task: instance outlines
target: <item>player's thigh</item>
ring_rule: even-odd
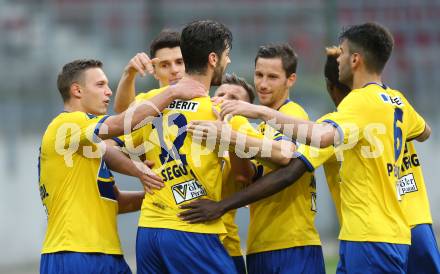
[[[409,247],[408,245],[376,242],[361,242],[341,241],[346,247],[340,252],[341,258],[344,258],[343,265],[339,264],[337,273],[360,273],[365,274],[372,273],[370,274],[391,273],[406,273]]]
[[[160,253],[163,259],[165,265],[169,273],[236,273],[234,263],[216,234],[209,234],[195,233],[172,230],[164,230],[159,237],[159,242],[161,251]]]
[[[131,274],[131,270],[122,255],[113,255],[98,253],[61,252],[54,253],[42,254],[40,265],[40,273],[45,274],[61,274],[90,273],[103,274],[108,273]]]
[[[160,249],[158,246],[158,237],[163,229],[137,227],[138,228],[136,240],[136,257],[137,273],[141,274],[145,273],[167,273],[167,269],[166,269],[160,254]]]
[[[438,247],[434,233],[431,224],[420,224],[411,229],[411,239],[412,243],[409,249],[408,266],[408,273],[412,274],[413,273],[440,273],[440,255]]]
[[[279,274],[286,273],[292,274],[299,273],[303,273],[318,274],[325,273],[325,269],[323,255],[321,246],[303,246],[297,247],[263,252],[247,255],[247,263],[248,273],[262,273],[275,273]]]

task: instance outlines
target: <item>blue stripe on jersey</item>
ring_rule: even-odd
[[[115,195],[113,186],[115,185],[114,181],[110,182],[104,182],[98,179],[98,182],[97,180],[99,190],[101,197],[102,197],[117,201],[116,200],[116,196]]]
[[[344,140],[344,133],[341,127],[335,122],[329,119],[327,119],[321,122],[332,124],[331,125],[336,128],[339,133],[340,137],[340,139],[338,143],[336,144],[335,142],[334,146],[336,146],[342,144],[343,144]]]
[[[100,119],[97,124],[94,130],[93,141],[95,142],[99,142],[100,140],[98,138],[100,128],[104,121],[110,117],[109,115],[106,115]]]
[[[112,139],[116,142],[118,146],[123,147],[125,146],[125,144],[121,139],[117,137],[113,137]]]
[[[314,167],[313,166],[306,157],[299,152],[296,151],[294,154],[294,158],[295,157],[299,159],[305,164],[307,169],[308,169],[308,171],[312,172],[314,171]]]

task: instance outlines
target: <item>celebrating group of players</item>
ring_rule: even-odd
[[[255,58],[254,87],[234,74],[225,74],[232,43],[232,34],[224,24],[209,20],[191,22],[180,32],[163,30],[150,45],[150,55],[139,53],[129,61],[119,82],[114,105],[117,115],[106,115],[112,93],[99,60],[76,60],[65,65],[59,75],[57,85],[64,102],[64,110],[48,126],[41,144],[39,162],[39,190],[48,218],[48,226],[43,246],[40,267],[40,273],[132,273],[123,257],[117,230],[117,214],[141,210],[136,242],[137,273],[326,273],[320,239],[314,223],[316,212],[316,186],[313,171],[323,164],[329,189],[332,195],[340,225],[340,257],[337,273],[440,273],[440,256],[431,224],[432,220],[421,167],[413,142],[426,140],[431,132],[430,127],[400,92],[392,89],[382,82],[381,73],[392,51],[394,41],[388,30],[373,22],[346,28],[340,36],[340,46],[326,49],[327,59],[324,71],[328,92],[338,110],[312,122],[302,107],[289,99],[289,91],[296,83],[297,56],[289,44],[270,44],[259,48]],[[235,221],[236,209],[250,204],[250,221],[245,264]],[[139,178],[145,191],[120,191],[110,170]],[[135,79],[150,73],[159,81],[160,88],[135,96]],[[211,86],[219,86],[212,98],[207,95]],[[247,118],[261,120],[255,128]],[[252,104],[256,94],[261,105]]]

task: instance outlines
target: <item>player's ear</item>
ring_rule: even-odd
[[[358,67],[361,63],[362,61],[362,55],[358,53],[353,53],[351,56],[351,67],[354,68]]]
[[[212,52],[208,55],[208,61],[209,65],[212,65],[210,66],[216,67],[216,65],[218,61],[218,57],[216,53]]]
[[[288,88],[290,88],[296,83],[296,79],[297,79],[296,73],[293,73],[287,77],[287,84]]]
[[[81,87],[78,83],[72,83],[72,85],[70,87],[70,94],[72,98],[81,98],[82,94]]]

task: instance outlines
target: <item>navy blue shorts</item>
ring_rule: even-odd
[[[406,273],[408,259],[409,245],[401,244],[396,244],[377,242],[366,242],[340,241],[340,258],[336,273],[348,273],[352,274],[357,273],[361,274],[400,273]]]
[[[238,274],[246,274],[246,267],[245,262],[243,256],[231,256],[232,259],[234,263],[236,270]]]
[[[130,274],[132,273],[128,265],[122,255],[114,255],[99,253],[62,252],[58,252],[54,253],[41,254],[40,269],[40,274],[75,274],[80,273],[89,274],[106,274],[110,273],[125,274]]]
[[[141,274],[170,273],[186,273],[213,273],[237,273],[233,262],[216,234],[207,234],[186,232],[168,229],[139,227],[137,232],[136,249],[137,273]]]
[[[408,268],[408,273],[440,273],[440,256],[435,236],[431,224],[420,224],[411,229],[412,243],[409,249]]]
[[[321,246],[303,246],[299,247],[296,247],[278,250],[262,252],[253,254],[249,254],[246,258],[247,268],[249,274],[294,274],[298,273],[319,274],[325,274],[325,270],[323,254]]]

